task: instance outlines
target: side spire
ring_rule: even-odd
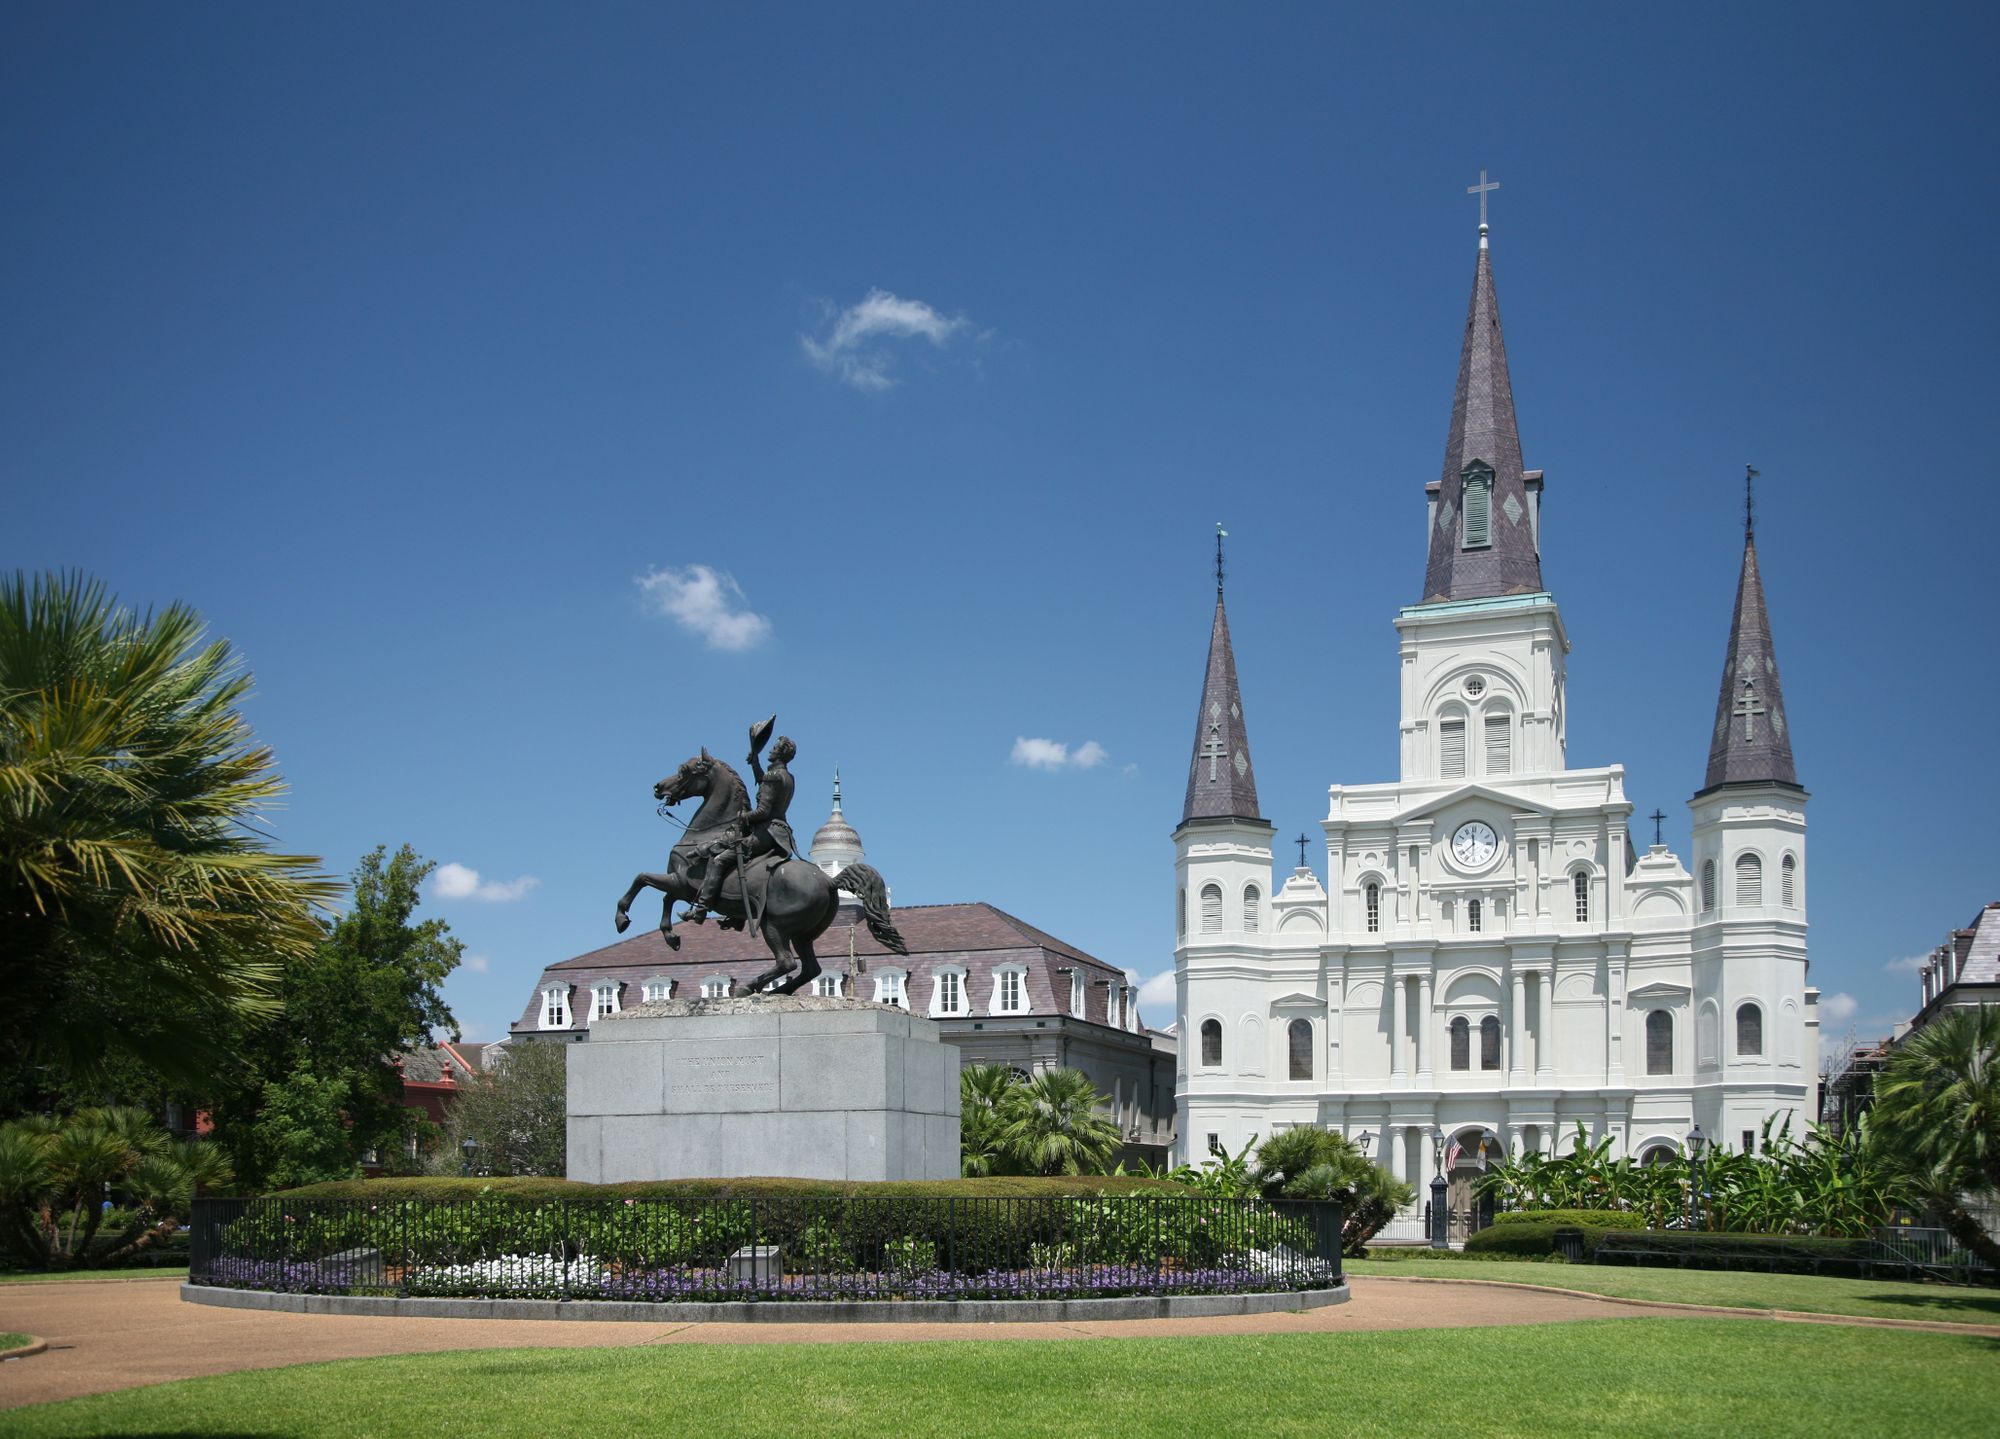
[[[1478,192],[1482,209],[1477,256],[1441,478],[1431,489],[1431,522],[1423,603],[1540,592],[1543,587],[1539,564],[1538,515],[1541,476],[1524,470],[1485,219],[1486,190],[1499,188],[1482,174]]]
[[[1218,523],[1216,561],[1217,595],[1182,822],[1206,819],[1261,819],[1223,593],[1223,543],[1228,533]]]
[[[1754,468],[1746,467],[1743,555],[1703,792],[1727,785],[1775,783],[1796,786],[1797,781],[1788,722],[1758,563],[1754,530]]]

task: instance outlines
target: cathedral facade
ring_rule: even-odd
[[[1401,776],[1392,782],[1329,787],[1323,872],[1304,863],[1273,887],[1273,827],[1262,818],[1220,581],[1183,817],[1176,830],[1179,1153],[1192,1161],[1298,1124],[1331,1127],[1418,1188],[1443,1170],[1460,1209],[1482,1154],[1567,1151],[1578,1128],[1620,1157],[1681,1153],[1692,1130],[1730,1148],[1750,1144],[1768,1118],[1802,1129],[1817,1115],[1817,992],[1807,985],[1805,792],[1797,780],[1752,530],[1748,528],[1704,784],[1692,798],[1692,864],[1658,844],[1635,852],[1622,766],[1576,769],[1566,765],[1567,638],[1558,602],[1542,585],[1539,528],[1543,473],[1523,466],[1487,236],[1483,223],[1443,471],[1427,488],[1428,550],[1422,599],[1396,614]]]

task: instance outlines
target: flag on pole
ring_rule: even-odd
[[[1445,1153],[1445,1168],[1449,1170],[1455,1168],[1463,1153],[1463,1147],[1454,1136]]]

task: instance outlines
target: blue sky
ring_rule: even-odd
[[[34,4],[0,10],[1,567],[84,567],[139,607],[186,599],[244,651],[259,680],[251,714],[293,786],[279,834],[343,873],[372,844],[405,842],[467,872],[433,900],[477,958],[448,991],[471,1037],[498,1037],[544,963],[609,942],[615,896],[672,843],[649,786],[703,744],[734,758],[749,720],[774,710],[800,745],[801,829],[818,824],[837,760],[854,822],[901,904],[985,898],[1148,978],[1171,966],[1172,849],[1207,638],[1213,525],[1231,529],[1230,608],[1264,809],[1283,834],[1317,833],[1327,786],[1395,775],[1395,608],[1419,598],[1424,484],[1436,476],[1474,253],[1473,179],[1491,169],[1495,263],[1527,463],[1547,470],[1543,571],[1569,622],[1571,760],[1627,765],[1629,795],[1684,850],[1730,614],[1743,464],[1763,470],[1759,545],[1810,817],[1813,979],[1829,994],[1829,1030],[1881,1028],[1913,1007],[1915,979],[1897,968],[1996,896],[1991,427],[1995,371],[1992,7],[1608,6],[130,6]],[[1067,745],[1060,768],[1014,763],[1021,739]]]

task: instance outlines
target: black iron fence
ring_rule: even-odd
[[[308,1293],[624,1300],[839,1300],[1060,1298],[1305,1290],[1341,1283],[1339,1204],[1165,1196],[942,1198],[778,1195],[560,1199],[367,1200],[197,1199],[190,1219],[190,1280],[197,1284]]]

